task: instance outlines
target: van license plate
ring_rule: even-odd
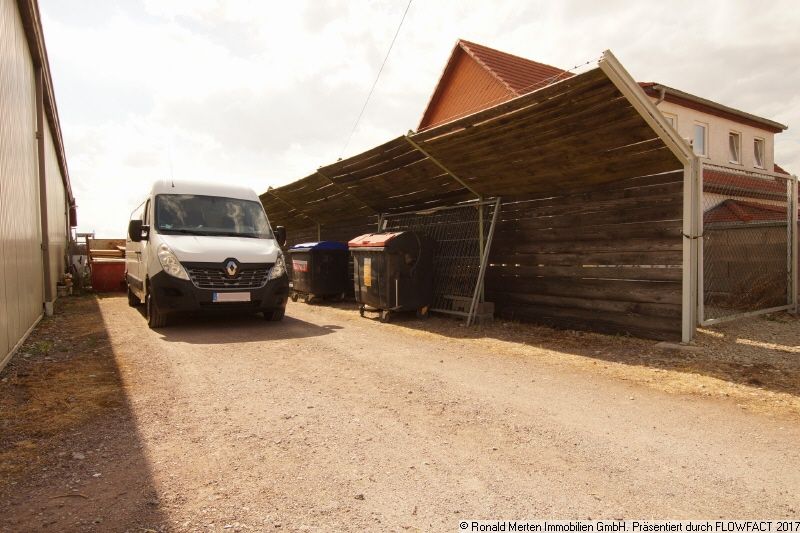
[[[228,292],[222,293],[214,292],[212,296],[212,302],[248,302],[251,300],[249,292]]]

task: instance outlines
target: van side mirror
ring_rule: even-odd
[[[133,219],[135,220],[130,220],[128,228],[128,236],[132,242],[140,242],[148,237],[149,230],[149,226],[143,225],[142,220]]]
[[[275,238],[279,246],[285,246],[287,239],[286,228],[283,226],[276,226],[274,229]]]

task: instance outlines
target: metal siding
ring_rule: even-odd
[[[48,236],[48,244],[50,263],[50,286],[55,300],[56,293],[56,284],[63,276],[65,265],[65,256],[68,238],[66,194],[60,168],[58,162],[58,158],[48,122],[45,120],[45,161],[47,196]]]
[[[0,341],[0,360],[4,359],[7,354],[41,315],[43,290],[38,191],[35,97],[34,71],[21,20],[14,1],[0,1],[0,248]]]
[[[420,129],[426,128],[443,123],[498,104],[515,96],[512,92],[473,59],[460,49],[452,70],[441,83],[442,88],[435,101],[431,105],[424,122],[420,125]]]

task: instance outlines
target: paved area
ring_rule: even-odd
[[[800,512],[800,421],[792,410],[772,412],[752,408],[737,396],[758,395],[762,389],[734,382],[731,391],[709,396],[660,388],[659,378],[670,384],[681,371],[613,361],[613,350],[650,350],[655,343],[579,334],[561,348],[529,329],[522,342],[468,332],[444,318],[422,323],[412,318],[385,325],[347,309],[291,303],[284,323],[267,323],[255,317],[186,320],[161,331],[149,331],[141,314],[121,297],[73,298],[0,376],[1,472],[0,529],[10,531],[454,531],[464,518],[712,518],[797,517]],[[767,403],[774,394],[795,398],[792,390],[765,391]],[[721,377],[697,376],[697,388]],[[698,358],[688,351],[673,357]],[[571,334],[551,331],[550,339]]]

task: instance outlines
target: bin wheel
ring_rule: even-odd
[[[359,307],[359,313],[361,317],[364,317],[365,315],[365,305],[364,307],[363,305]]]
[[[311,303],[314,298],[314,297],[312,294],[308,293],[305,296],[305,303],[307,304]]]
[[[416,314],[417,318],[421,319],[425,319],[429,318],[430,314],[429,313],[429,308],[427,305],[426,307],[420,308],[416,310]]]
[[[381,310],[380,312],[379,319],[381,323],[388,323],[390,320],[390,313],[392,313],[388,310]]]
[[[293,302],[297,302],[298,300],[298,294],[295,292],[294,291],[291,295],[291,299]]]

